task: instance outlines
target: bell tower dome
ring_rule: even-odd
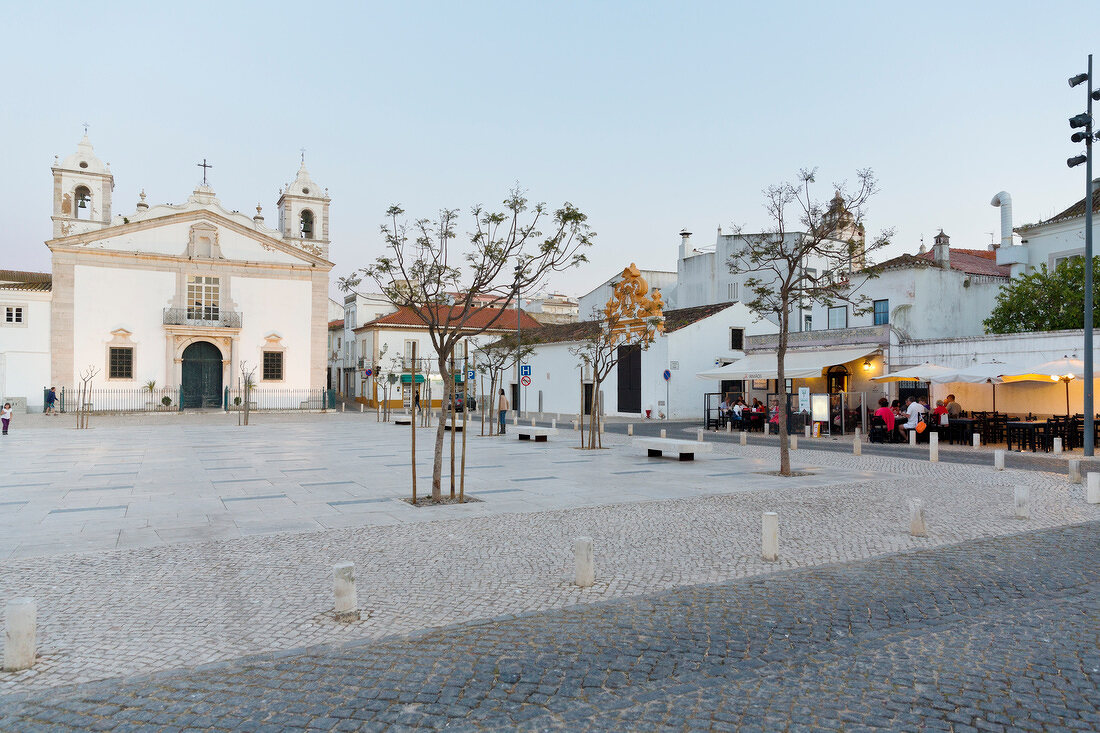
[[[77,151],[58,163],[57,158],[51,169],[53,176],[53,237],[56,238],[103,228],[110,225],[112,197],[114,179],[109,167],[97,158],[86,132],[78,144]]]
[[[311,178],[304,162],[304,153],[302,163],[294,181],[282,191],[277,203],[280,229],[284,240],[302,248],[313,251],[327,259],[329,247],[329,196]]]

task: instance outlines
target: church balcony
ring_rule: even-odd
[[[184,308],[165,308],[163,314],[163,325],[170,325],[210,327],[241,329],[241,313],[223,310]]]

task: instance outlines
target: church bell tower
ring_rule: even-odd
[[[303,153],[301,166],[294,181],[282,191],[277,203],[279,218],[279,228],[285,241],[327,259],[329,254],[329,196],[311,178],[305,166]]]
[[[56,158],[51,170],[53,175],[53,238],[57,238],[100,229],[110,225],[112,196],[114,181],[110,168],[97,158],[86,132],[75,151],[59,163]]]

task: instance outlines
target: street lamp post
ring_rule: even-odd
[[[1071,88],[1086,82],[1087,104],[1086,112],[1069,119],[1070,128],[1084,128],[1083,132],[1074,132],[1071,136],[1071,142],[1085,142],[1085,155],[1079,155],[1067,160],[1067,165],[1071,168],[1084,163],[1086,167],[1085,224],[1084,339],[1084,359],[1083,410],[1085,414],[1083,449],[1086,457],[1094,456],[1095,427],[1094,421],[1093,308],[1093,263],[1092,220],[1093,198],[1092,163],[1093,122],[1092,109],[1094,100],[1100,100],[1100,90],[1093,91],[1092,54],[1088,54],[1087,73],[1075,75],[1068,80]]]
[[[521,403],[523,391],[520,385],[521,375],[521,311],[520,277],[523,269],[521,264],[515,265],[516,289],[517,325],[516,368],[516,412],[517,418],[521,413]]]

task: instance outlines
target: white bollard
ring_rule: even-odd
[[[557,418],[551,420],[551,427],[555,429],[556,429]]]
[[[573,431],[577,431],[579,429],[577,420],[572,420],[572,427]]]
[[[808,424],[804,428],[804,437],[808,440],[811,436],[811,428]]]
[[[703,442],[704,438],[704,430],[703,428],[699,428],[698,430],[697,428],[697,441],[699,442]]]
[[[938,462],[939,458],[938,449],[938,433],[932,432],[929,436],[929,458],[930,462]]]
[[[333,565],[335,606],[335,616],[338,621],[350,621],[359,620],[360,615],[355,584],[354,563],[345,561]]]
[[[1068,478],[1070,483],[1078,484],[1082,482],[1082,478],[1080,468],[1080,459],[1070,459],[1068,462]]]
[[[360,412],[363,413],[365,412],[365,403],[360,403]]]
[[[1030,487],[1025,485],[1016,485],[1014,489],[1015,518],[1025,520],[1030,518]]]
[[[660,437],[663,439],[667,437],[666,429],[661,429],[660,433]]]
[[[908,438],[910,446],[915,446],[917,441],[917,433],[915,429],[909,431]]]
[[[980,447],[981,443],[981,435],[978,433],[973,433],[972,436],[972,443],[973,447]]]
[[[627,435],[629,436],[633,436],[633,424],[627,424]]]
[[[994,466],[995,470],[1004,470],[1005,464],[1005,449],[996,449],[994,452]]]
[[[853,455],[860,456],[862,452],[862,443],[861,439],[858,435],[853,438]]]
[[[342,402],[341,403],[341,413],[346,412],[346,403]]]
[[[1063,447],[1062,438],[1058,437],[1053,437],[1053,443],[1052,450],[1055,455],[1061,454],[1063,451]]]
[[[776,512],[764,512],[762,516],[762,559],[771,562],[778,560],[778,516]]]
[[[797,450],[798,446],[798,436],[795,434],[791,434],[789,437],[789,450]]]
[[[920,537],[927,537],[927,532],[925,518],[923,501],[918,498],[913,498],[909,500],[910,522],[910,535]]]
[[[747,445],[747,431],[740,431],[740,445],[745,446]]]
[[[765,422],[763,428],[763,432],[765,436],[769,436],[770,434],[770,423]]]
[[[861,437],[861,428],[860,426],[856,426],[854,431],[854,435],[857,439]]]
[[[531,420],[531,426],[534,427],[536,426],[536,420],[537,419],[533,418]]]
[[[599,433],[604,435],[605,431],[605,424],[601,419],[599,427]]]
[[[519,418],[518,414],[513,417],[513,424],[514,426],[518,426],[518,422]]]
[[[587,537],[580,537],[575,539],[574,544],[575,568],[575,584],[580,587],[591,587],[594,583],[594,567],[592,539]]]
[[[728,433],[732,433],[732,421],[727,421],[726,426],[726,432]]]
[[[6,638],[4,650],[3,671],[17,671],[30,668],[34,665],[36,654],[36,601],[29,597],[18,597],[7,601],[5,612],[5,632]]]
[[[1100,503],[1100,473],[1092,472],[1088,472],[1087,477],[1086,502],[1092,504]]]

